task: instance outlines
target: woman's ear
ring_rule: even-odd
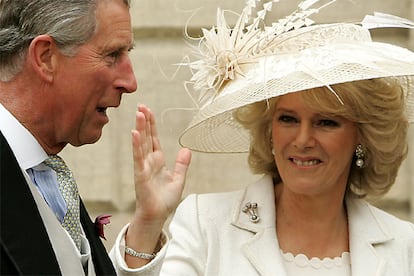
[[[46,81],[51,82],[53,78],[56,67],[56,60],[58,52],[55,41],[51,36],[47,35],[39,35],[33,39],[29,46],[28,53],[28,58],[31,63],[33,69],[39,76],[41,78]]]

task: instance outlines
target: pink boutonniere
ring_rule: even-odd
[[[111,215],[107,214],[104,214],[97,216],[95,220],[95,227],[100,237],[106,240],[106,238],[104,234],[104,225],[108,224],[110,223],[110,219]]]

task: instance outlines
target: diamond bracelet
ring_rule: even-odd
[[[147,260],[151,260],[155,258],[156,254],[154,253],[151,254],[142,252],[138,252],[133,249],[129,247],[125,246],[125,253],[132,256]]]

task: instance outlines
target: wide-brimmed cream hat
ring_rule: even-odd
[[[204,35],[197,48],[199,59],[186,64],[193,70],[193,76],[190,82],[199,94],[197,112],[195,116],[180,138],[180,144],[195,151],[210,152],[246,152],[249,148],[249,134],[232,116],[234,110],[245,105],[293,92],[347,82],[386,77],[392,77],[400,81],[406,96],[407,115],[410,122],[414,122],[414,53],[404,48],[387,43],[373,42],[368,28],[377,27],[414,27],[413,22],[404,19],[382,14],[368,17],[360,24],[342,23],[314,25],[308,15],[318,12],[325,4],[316,9],[311,7],[321,1],[307,0],[300,3],[298,10],[268,27],[261,26],[266,12],[271,10],[274,1],[266,2],[256,18],[251,19],[251,12],[257,1],[248,1],[234,28],[230,29],[225,21],[223,11],[218,10],[217,25],[210,30],[203,30]]]

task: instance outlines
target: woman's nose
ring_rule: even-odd
[[[308,148],[314,147],[315,146],[314,131],[312,125],[313,124],[301,122],[296,135],[294,142],[294,146],[301,150]]]

